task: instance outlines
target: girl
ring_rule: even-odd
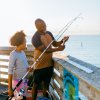
[[[17,32],[12,36],[10,40],[10,44],[13,46],[15,46],[15,48],[10,54],[9,62],[8,73],[8,91],[10,97],[13,93],[12,89],[15,87],[18,82],[25,74],[28,70],[28,64],[26,56],[23,50],[26,48],[26,42],[25,35],[23,31],[19,31],[21,32]],[[24,96],[27,94],[26,93],[27,89],[25,88],[27,84],[26,83],[26,79],[24,79],[22,83],[20,85],[16,90],[18,93],[22,87],[25,91]],[[26,98],[25,96],[24,99],[25,100],[26,100]],[[15,96],[15,91],[14,94]]]

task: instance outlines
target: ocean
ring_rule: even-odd
[[[65,45],[65,50],[60,52],[61,53],[65,55],[65,54],[68,55],[72,56],[79,59],[91,64],[92,64],[98,67],[99,69],[100,67],[100,35],[71,35]],[[27,37],[27,43],[30,44],[31,42],[31,36]]]
[[[79,59],[94,65],[98,67],[99,69],[100,67],[100,35],[77,35],[73,36],[70,36],[69,40],[66,44],[66,48],[64,49],[66,50],[62,51],[68,55],[72,56]]]

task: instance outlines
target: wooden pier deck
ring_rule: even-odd
[[[79,97],[82,100],[100,100],[100,68],[98,68],[92,65],[82,61],[76,58],[70,56],[64,57],[62,57],[56,54],[56,57],[55,54],[53,58],[54,62],[54,74],[51,81],[50,88],[50,92],[54,100],[79,100]],[[8,63],[9,61],[9,54],[12,50],[14,48],[10,47],[0,47],[0,84],[3,86],[0,87],[4,89],[3,85],[1,84],[6,83],[7,85],[7,76],[6,78],[2,78],[1,76],[8,75],[8,72],[6,71],[8,67],[8,65],[6,64],[1,63],[1,62],[5,62]],[[25,50],[25,51],[29,64],[32,65],[34,61],[33,55],[34,51],[32,46],[28,46],[30,47]],[[2,71],[1,70],[2,68],[6,70]],[[5,56],[5,58],[1,57],[1,56]],[[6,86],[5,88],[7,88]]]

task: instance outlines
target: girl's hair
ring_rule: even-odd
[[[18,46],[22,44],[23,44],[24,40],[25,40],[25,36],[26,36],[23,31],[19,31],[21,32],[16,32],[10,39],[10,44],[13,46]]]

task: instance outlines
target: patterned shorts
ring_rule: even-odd
[[[28,85],[27,87],[28,80],[26,79],[25,78],[22,82],[14,92],[14,94],[15,96],[17,92],[18,94],[21,88],[22,90],[22,87],[25,91],[23,96],[26,96],[27,92],[27,89]],[[12,81],[12,87],[15,88],[15,87],[19,81],[21,79],[16,79]]]

